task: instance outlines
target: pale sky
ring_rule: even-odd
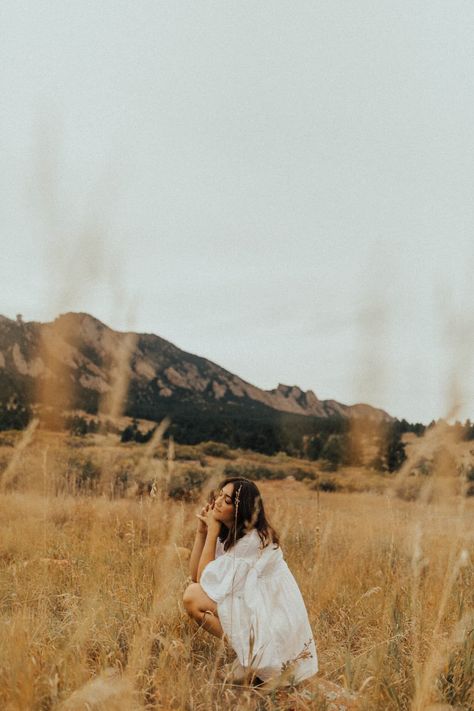
[[[473,313],[474,293],[474,4],[470,1],[301,0],[182,2],[3,0],[0,10],[0,153],[2,256],[0,314],[45,322],[68,310],[89,312],[115,329],[155,333],[196,354],[203,355],[261,388],[293,384],[347,404],[363,401],[415,422],[446,416],[456,401],[461,407],[457,416],[474,418]]]

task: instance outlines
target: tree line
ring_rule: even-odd
[[[360,419],[355,420],[339,416],[322,417],[311,417],[277,412],[270,410],[240,411],[231,415],[227,412],[201,411],[184,408],[174,412],[168,431],[177,443],[191,445],[207,441],[221,442],[233,449],[251,450],[269,455],[284,452],[290,456],[312,460],[322,460],[329,469],[336,469],[342,465],[355,466],[366,464],[376,469],[392,472],[399,469],[406,457],[402,437],[407,431],[422,437],[427,426],[420,423],[409,423],[406,419],[381,422]],[[113,432],[120,435],[121,442],[148,442],[155,431],[153,427],[146,432],[141,431],[136,418],[122,430],[110,422],[101,423],[97,416],[65,415],[55,412],[44,412],[41,416],[43,426],[49,429],[66,431],[77,437],[99,432]],[[31,407],[11,397],[7,403],[0,403],[0,430],[21,429],[25,428],[33,416]],[[474,424],[468,419],[464,423],[458,422],[451,425],[459,440],[474,440]],[[368,461],[365,450],[368,441],[376,453]],[[432,421],[427,427],[433,427],[436,423]]]

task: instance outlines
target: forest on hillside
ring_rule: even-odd
[[[224,444],[233,449],[249,450],[269,455],[282,452],[291,456],[313,460],[324,460],[329,468],[335,469],[343,465],[357,466],[368,464],[377,470],[397,471],[406,457],[402,436],[409,431],[419,437],[436,424],[433,420],[427,427],[419,423],[411,424],[406,419],[380,422],[360,418],[356,420],[338,416],[321,418],[295,415],[276,411],[246,413],[240,412],[232,415],[225,413],[187,411],[183,408],[171,417],[167,432],[178,444],[191,445],[212,441]],[[144,429],[135,418],[130,418],[129,424],[121,428],[109,421],[102,422],[100,417],[39,411],[40,425],[49,430],[66,431],[77,436],[84,436],[90,433],[111,432],[119,436],[122,442],[147,443],[152,437],[158,424],[148,423],[148,427]],[[34,416],[32,408],[15,400],[11,400],[0,408],[0,430],[24,429]],[[474,424],[468,420],[450,425],[458,441],[474,440]],[[367,443],[372,443],[373,455],[367,460]]]

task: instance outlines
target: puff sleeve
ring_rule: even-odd
[[[200,579],[200,584],[205,593],[217,604],[221,603],[229,594],[242,595],[250,566],[249,562],[242,558],[230,555],[222,555],[209,563],[205,568]]]

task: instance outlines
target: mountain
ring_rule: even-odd
[[[313,391],[302,391],[299,387],[279,384],[277,388],[267,391],[254,386],[209,360],[186,352],[156,335],[117,332],[90,315],[83,313],[65,313],[49,323],[25,322],[19,316],[15,321],[0,315],[0,402],[15,397],[29,403],[43,403],[59,409],[83,409],[89,412],[119,412],[123,403],[127,415],[156,420],[167,414],[243,414],[247,417],[260,417],[271,412],[322,418],[333,416],[362,417],[378,421],[391,421],[391,417],[384,411],[364,404],[348,406],[332,400],[319,400]]]

